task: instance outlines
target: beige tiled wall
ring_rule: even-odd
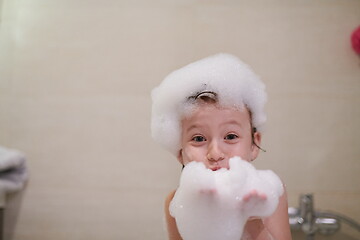
[[[172,70],[197,59],[219,52],[227,52],[237,55],[252,66],[267,84],[269,99],[267,108],[268,122],[263,144],[267,152],[261,154],[255,165],[260,168],[271,168],[279,174],[287,185],[290,205],[296,207],[299,194],[311,192],[315,194],[315,208],[325,210],[330,209],[347,215],[360,222],[360,107],[360,59],[350,48],[350,34],[360,23],[360,2],[356,0],[270,1],[253,0],[237,1],[134,1],[2,0],[0,27],[0,145],[19,149],[26,153],[31,176],[26,191],[8,197],[5,234],[15,240],[122,239],[165,239],[162,211],[164,196],[172,189],[176,188],[181,167],[172,156],[153,142],[150,136],[150,91]],[[359,239],[359,234],[349,231],[351,236]]]

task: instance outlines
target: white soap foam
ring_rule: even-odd
[[[202,91],[212,91],[217,94],[220,105],[226,106],[242,108],[246,105],[251,111],[252,115],[252,124],[260,131],[266,120],[266,115],[264,111],[264,107],[266,100],[265,86],[258,76],[253,72],[251,68],[236,57],[229,54],[219,54],[195,62],[184,67],[169,74],[159,86],[152,91],[152,117],[151,128],[153,138],[169,151],[177,156],[180,146],[181,124],[181,120],[186,109],[186,104],[189,97],[193,96]]]
[[[180,184],[170,205],[170,213],[176,220],[177,226],[180,233],[184,240],[239,240],[243,233],[244,226],[249,217],[266,217],[271,215],[276,209],[279,201],[279,197],[283,194],[283,186],[281,181],[277,175],[270,170],[256,170],[253,165],[237,157],[233,157],[229,161],[230,168],[214,171],[207,169],[203,163],[199,162],[192,162],[186,165],[182,173],[180,180]],[[247,201],[243,198],[252,191],[252,189],[267,196],[266,200],[261,200],[257,197]]]

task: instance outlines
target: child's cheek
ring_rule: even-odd
[[[183,151],[184,164],[186,164],[192,161],[193,157],[192,156],[192,152],[193,151],[189,150],[189,147],[185,147]]]
[[[190,146],[184,148],[184,162],[185,164],[193,161],[202,162],[201,153],[201,149],[200,149]]]

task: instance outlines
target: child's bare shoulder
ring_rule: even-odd
[[[168,195],[165,200],[165,214],[169,240],[182,240],[177,228],[175,219],[170,215],[169,207],[172,200],[175,194],[176,190],[172,190]]]
[[[165,204],[168,205],[169,205],[173,198],[175,194],[176,190],[174,190],[170,192],[167,196],[165,200]]]
[[[165,209],[164,208],[166,215],[167,218],[172,217],[170,216],[169,207],[171,202],[174,197],[176,190],[174,190],[170,192],[167,196],[165,200],[165,207],[164,205]]]

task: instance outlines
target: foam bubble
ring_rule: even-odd
[[[260,131],[266,120],[266,115],[264,111],[264,106],[266,99],[265,86],[251,68],[236,57],[229,54],[219,54],[195,62],[184,67],[169,74],[159,86],[152,91],[152,120],[151,125],[152,135],[154,139],[175,155],[177,155],[180,148],[181,120],[186,109],[186,105],[187,99],[201,91],[212,91],[216,93],[221,105],[226,106],[242,108],[246,105],[252,112],[252,124]]]
[[[184,240],[239,240],[243,233],[243,229],[246,222],[249,217],[263,217],[270,216],[276,209],[279,201],[279,197],[283,194],[283,188],[282,183],[278,176],[270,170],[257,170],[249,163],[237,157],[229,159],[230,168],[214,171],[207,169],[203,163],[199,162],[191,162],[184,167],[180,180],[180,184],[170,205],[170,213],[176,220],[177,226],[180,233]],[[255,197],[247,201],[243,198],[253,190],[266,195],[266,200]]]

